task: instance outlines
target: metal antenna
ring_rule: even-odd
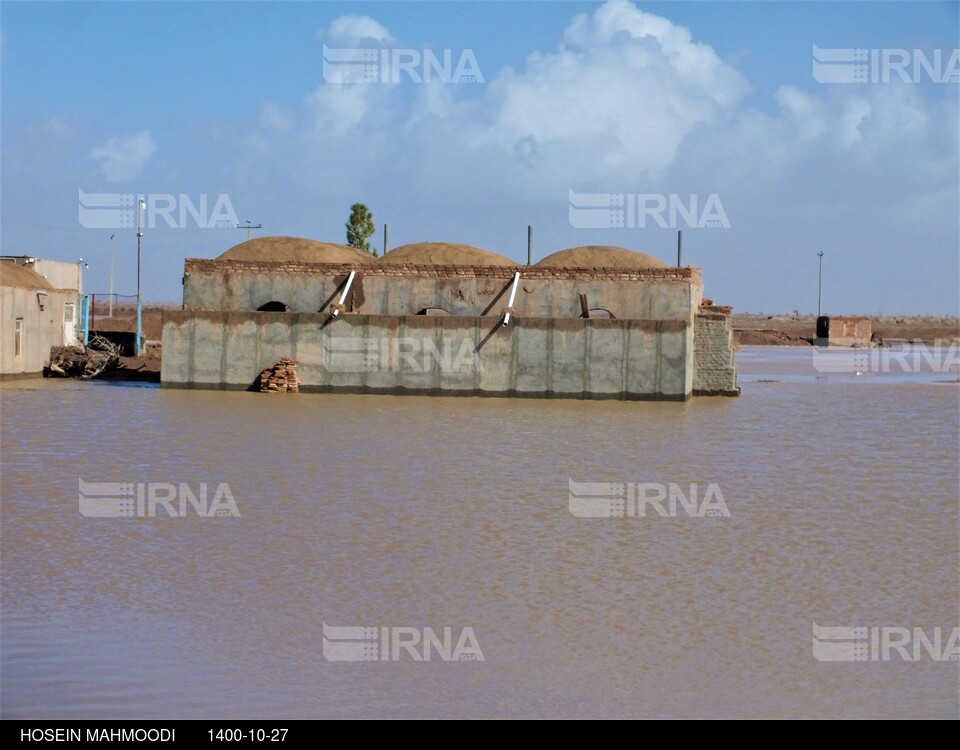
[[[237,225],[237,228],[243,229],[247,229],[247,240],[249,241],[251,238],[251,234],[253,229],[258,229],[262,228],[262,224],[252,225],[251,220],[247,220],[246,225]]]

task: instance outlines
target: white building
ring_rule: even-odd
[[[82,340],[81,312],[82,264],[61,262],[28,257],[0,256],[0,378],[40,375],[44,366],[49,360],[51,347],[59,345],[73,345]]]

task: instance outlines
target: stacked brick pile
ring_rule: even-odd
[[[266,393],[299,392],[299,378],[296,372],[298,361],[285,356],[273,366],[262,371],[260,375],[260,392]]]

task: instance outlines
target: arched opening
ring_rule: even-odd
[[[597,318],[616,319],[616,317],[613,313],[606,309],[602,308],[597,308],[589,310],[589,318]]]
[[[452,314],[447,311],[441,308],[425,308],[420,310],[417,314],[419,315],[432,316],[449,316]]]
[[[279,301],[271,301],[261,305],[258,309],[258,311],[265,312],[285,312],[288,310],[287,305]]]

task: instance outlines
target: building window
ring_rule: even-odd
[[[22,339],[23,335],[23,318],[16,318],[15,323],[15,357],[22,357],[23,343]]]
[[[75,319],[75,303],[66,303],[64,310],[64,323],[73,323]]]

